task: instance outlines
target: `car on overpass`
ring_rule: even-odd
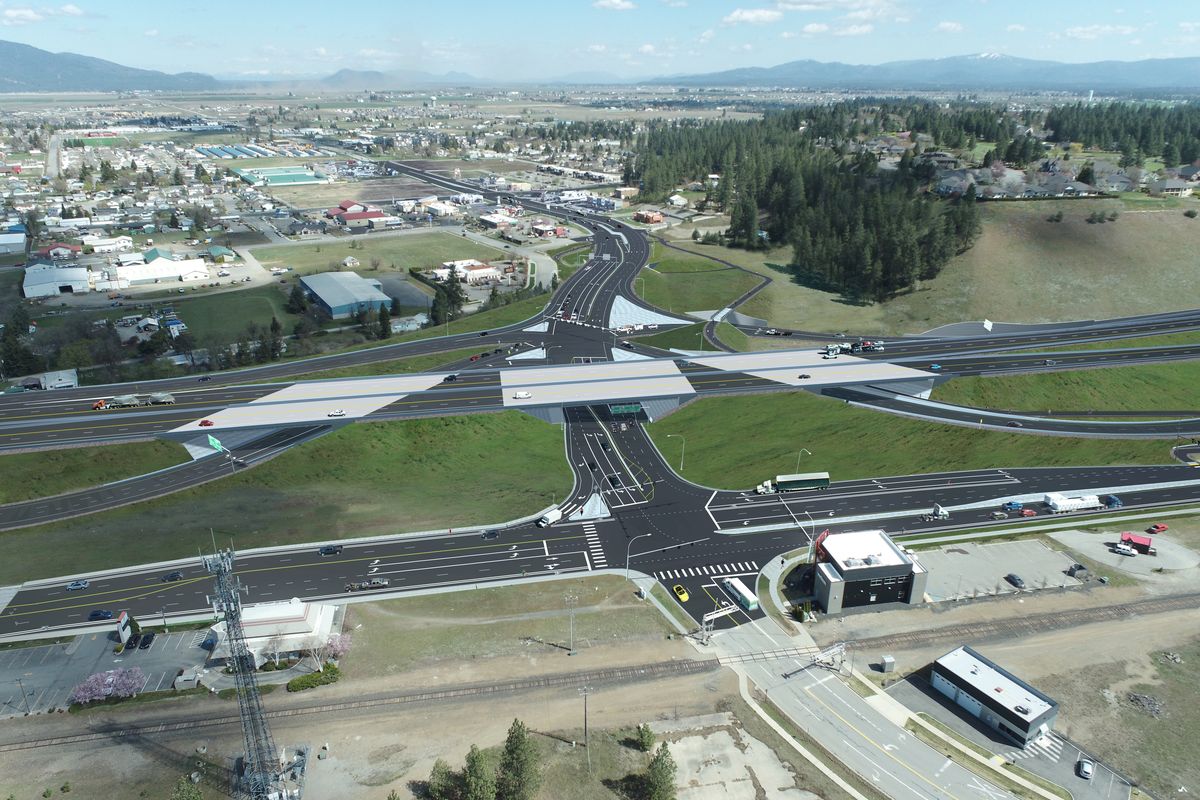
[[[527,391],[515,391],[512,396],[513,399],[522,400],[527,400],[532,398],[532,394]]]

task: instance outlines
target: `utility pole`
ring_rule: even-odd
[[[24,703],[26,715],[31,713],[28,700],[28,696],[25,692],[21,678],[17,677],[16,680],[18,684]],[[586,718],[586,710],[585,712],[585,720]],[[586,722],[585,724],[585,732],[586,730]]]
[[[578,597],[573,594],[566,594],[564,598],[569,614],[569,650],[568,655],[572,656],[576,654],[574,643],[574,628],[575,612],[578,601]]]
[[[589,737],[588,712],[588,696],[593,691],[592,687],[584,686],[579,689],[579,693],[583,696],[584,702],[584,726],[585,750],[587,753],[588,771],[590,776],[591,768]]]

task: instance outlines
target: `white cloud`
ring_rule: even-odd
[[[656,49],[654,45],[646,43],[638,47],[637,52],[643,55],[652,55],[656,53]]]
[[[1068,38],[1084,40],[1094,40],[1105,36],[1118,35],[1129,35],[1138,31],[1138,27],[1125,25],[1093,24],[1086,26],[1075,26],[1066,29],[1065,34]]]
[[[73,4],[65,4],[58,9],[58,12],[67,16],[83,16],[85,11]]]
[[[735,25],[743,23],[750,24],[767,24],[781,20],[783,12],[775,9],[747,9],[737,8],[722,20],[723,25]]]
[[[687,0],[661,0],[664,4],[672,8],[684,8],[688,6]]]
[[[964,30],[964,26],[961,23],[953,21],[942,21],[937,24],[934,29],[939,32],[946,33],[960,33]]]
[[[1017,33],[1026,31],[1026,27],[1021,24],[1011,24],[1006,27],[1006,31]]]
[[[785,31],[780,33],[780,38],[785,39],[790,39],[795,38],[797,34],[791,31]]]
[[[874,30],[874,26],[870,24],[859,24],[857,25],[850,25],[833,31],[833,35],[846,37],[853,36],[858,36],[870,34]]]
[[[1180,29],[1188,33],[1200,31],[1200,22],[1180,22],[1178,24]]]
[[[711,29],[707,29],[701,33],[698,38],[699,43],[704,44],[709,42],[713,39],[715,35],[715,31]]]
[[[160,34],[158,29],[149,29],[143,32],[143,36],[151,38],[156,37]]]
[[[313,54],[318,57],[323,58],[327,57],[329,54],[328,50],[322,46],[314,49]]]
[[[830,26],[823,23],[808,23],[802,29],[804,34],[809,35],[813,35],[823,33],[829,31]]]
[[[588,52],[595,53],[603,53],[607,51],[607,46],[603,44],[591,44],[586,47]]]
[[[844,12],[847,17],[858,19],[866,19],[887,14],[892,9],[894,4],[892,0],[777,0],[776,5],[781,10],[790,11],[814,12],[818,11],[831,12]]]
[[[598,9],[619,11],[632,10],[637,6],[629,0],[595,0],[592,5]]]
[[[31,8],[13,8],[11,9],[4,9],[0,16],[0,24],[7,26],[18,26],[41,21],[43,16]]]

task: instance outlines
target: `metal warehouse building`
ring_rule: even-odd
[[[932,686],[959,706],[991,727],[1024,745],[1051,731],[1058,712],[1058,703],[1021,680],[969,647],[963,646],[934,661],[931,677]]]
[[[882,530],[868,530],[830,535],[822,534],[815,542],[817,561],[814,583],[814,593],[821,608],[828,614],[840,613],[843,609],[886,603],[922,603],[928,574],[921,565],[907,555]]]
[[[301,277],[301,283],[311,298],[326,310],[334,320],[350,317],[363,307],[373,312],[382,306],[390,306],[392,299],[381,291],[382,284],[378,281],[365,279],[353,272],[330,272]]]

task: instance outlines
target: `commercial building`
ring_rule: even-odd
[[[969,647],[963,646],[935,660],[931,672],[931,684],[942,694],[990,727],[1024,745],[1050,732],[1058,713],[1058,703]]]
[[[49,264],[37,264],[26,267],[22,288],[24,297],[31,299],[56,296],[62,294],[85,293],[93,289],[93,275],[87,267],[77,266],[61,266]]]
[[[287,602],[246,606],[241,613],[247,648],[253,656],[256,667],[277,656],[282,659],[295,657],[317,645],[325,643],[334,632],[334,621],[337,607],[329,604],[306,603],[294,598]],[[223,662],[230,658],[230,650],[225,622],[221,621],[211,627],[204,646],[211,648],[210,661]]]
[[[333,178],[317,169],[301,166],[285,167],[236,169],[231,171],[243,181],[251,186],[273,188],[283,186],[290,186],[331,183]]]
[[[634,221],[649,224],[658,224],[663,222],[663,214],[655,210],[638,210],[633,216]]]
[[[88,235],[81,238],[81,244],[96,254],[104,254],[126,252],[132,249],[133,245],[132,238],[128,236],[106,237]]]
[[[309,296],[330,314],[331,318],[338,319],[350,317],[363,307],[373,312],[382,306],[391,306],[391,298],[381,291],[382,284],[378,281],[365,279],[353,272],[328,272],[301,277],[300,281]]]
[[[921,565],[903,551],[881,529],[832,534],[824,533],[815,541],[816,563],[814,590],[818,604],[828,614],[836,614],[845,609],[888,603],[923,603],[928,573]]]
[[[23,251],[25,249],[26,235],[25,231],[10,231],[4,232],[0,232],[0,254],[9,254]]]

